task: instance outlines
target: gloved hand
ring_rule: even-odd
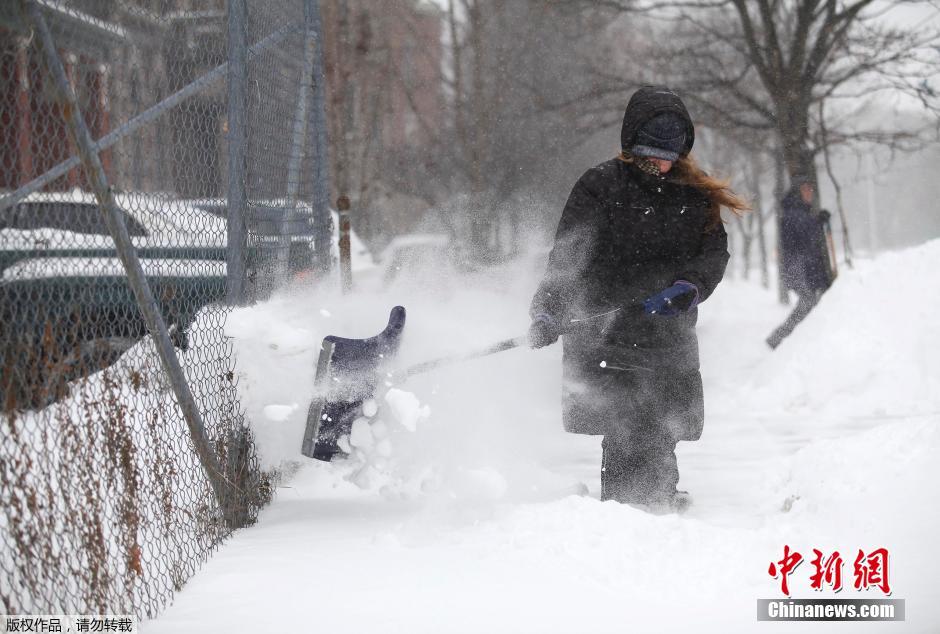
[[[560,333],[553,319],[548,314],[537,314],[533,320],[529,328],[528,335],[528,341],[531,348],[536,349],[552,344],[558,340]]]
[[[825,224],[829,223],[831,218],[831,214],[828,210],[822,209],[818,211],[817,216],[821,224]]]
[[[688,310],[697,305],[699,294],[697,287],[693,284],[684,280],[678,280],[671,286],[644,300],[644,313],[668,316],[673,316]]]

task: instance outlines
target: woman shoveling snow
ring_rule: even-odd
[[[727,237],[719,214],[722,206],[738,214],[748,207],[725,183],[707,176],[690,157],[695,130],[684,104],[675,93],[664,87],[641,87],[627,105],[622,128],[620,155],[587,171],[574,186],[561,216],[546,273],[531,303],[530,345],[537,348],[554,343],[563,333],[563,414],[566,431],[603,435],[602,499],[637,505],[654,512],[682,511],[689,503],[688,495],[675,489],[679,479],[675,448],[679,440],[698,440],[703,430],[704,408],[696,333],[697,305],[709,297],[722,278],[728,260]]]

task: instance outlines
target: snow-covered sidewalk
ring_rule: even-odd
[[[857,265],[842,276],[809,319],[772,355],[762,340],[787,314],[770,293],[744,281],[727,280],[701,309],[699,330],[708,419],[702,441],[679,444],[680,487],[692,492],[696,504],[686,516],[652,516],[629,507],[599,501],[600,439],[564,434],[560,429],[560,349],[516,350],[414,379],[404,387],[431,411],[414,432],[396,434],[394,453],[364,477],[361,463],[330,465],[307,460],[253,527],[236,533],[178,595],[172,608],[141,627],[143,632],[457,632],[800,631],[858,631],[859,626],[824,623],[769,625],[756,622],[756,598],[780,598],[780,581],[768,575],[768,564],[783,557],[784,544],[803,553],[807,561],[789,577],[793,597],[878,598],[881,590],[855,591],[852,570],[856,552],[889,549],[891,598],[906,599],[907,622],[867,624],[866,630],[936,632],[940,626],[933,572],[940,553],[935,534],[940,518],[935,489],[940,482],[940,340],[936,325],[940,299],[905,288],[940,266],[940,241]],[[296,458],[312,373],[316,343],[327,333],[361,337],[378,329],[393,298],[410,309],[402,362],[421,360],[451,350],[469,349],[524,330],[531,278],[516,271],[505,279],[434,295],[401,289],[385,298],[325,298],[311,294],[287,295],[237,314],[230,325],[240,356],[255,361],[240,383],[268,464]],[[843,553],[845,587],[839,595],[810,589],[813,549]],[[918,298],[894,311],[900,297]]]

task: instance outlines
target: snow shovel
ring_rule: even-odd
[[[349,433],[353,421],[359,416],[364,402],[372,397],[380,379],[393,383],[442,367],[486,356],[525,345],[528,339],[524,336],[505,339],[483,349],[460,355],[454,355],[420,363],[397,371],[387,372],[387,366],[399,348],[406,317],[405,307],[397,306],[391,310],[387,326],[376,336],[365,339],[350,339],[331,335],[323,338],[315,378],[315,396],[309,407],[301,454],[329,462],[337,453],[345,453],[338,445],[339,438]]]
[[[350,432],[354,420],[361,415],[364,402],[372,397],[380,379],[392,384],[435,369],[487,356],[527,345],[527,336],[521,336],[502,340],[484,348],[468,353],[446,356],[394,371],[388,371],[388,365],[399,349],[406,316],[405,307],[397,306],[391,310],[387,326],[376,336],[365,339],[350,339],[331,335],[323,338],[315,378],[315,395],[309,407],[301,453],[305,456],[329,462],[335,455],[346,453],[338,445],[339,439]],[[619,370],[651,371],[641,366],[616,367]],[[619,310],[615,310],[581,320],[572,320],[572,324],[608,315]]]
[[[405,307],[397,306],[392,309],[385,329],[376,336],[365,339],[350,339],[331,335],[323,338],[315,376],[315,395],[309,407],[301,452],[304,456],[329,461],[336,454],[342,452],[337,443],[340,437],[351,429],[353,420],[358,416],[364,401],[372,397],[379,379],[380,372],[397,351],[400,344],[406,316]]]

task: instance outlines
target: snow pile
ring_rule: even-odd
[[[382,399],[386,407],[380,408],[375,399],[367,399],[362,405],[362,415],[353,421],[349,434],[341,437],[337,443],[350,457],[342,463],[341,469],[348,472],[348,480],[365,489],[381,489],[385,495],[413,495],[428,487],[432,474],[422,465],[401,464],[398,456],[393,454],[396,446],[401,444],[402,438],[417,432],[419,423],[423,423],[430,414],[430,407],[422,406],[414,394],[395,388],[386,390]]]
[[[205,508],[212,494],[190,442],[188,430],[161,368],[153,341],[148,337],[137,342],[111,366],[70,384],[68,395],[42,409],[5,414],[0,420],[6,427],[0,459],[2,478],[19,483],[10,490],[0,522],[5,529],[0,547],[0,566],[4,571],[4,584],[46,589],[54,596],[72,596],[80,588],[93,585],[104,600],[142,605],[152,600],[153,585],[149,581],[173,575],[182,582],[195,572],[195,563],[206,550],[217,531],[211,509]],[[211,378],[196,384],[218,400],[224,398],[224,384]],[[22,564],[38,558],[50,565],[39,577]],[[64,561],[73,556],[84,561],[80,570]],[[95,543],[93,550],[89,545],[89,527],[94,527]],[[108,571],[104,578],[92,572],[98,570]],[[217,422],[207,415],[207,425]],[[40,606],[44,596],[34,596]]]
[[[874,260],[859,260],[854,270],[845,270],[811,315],[757,372],[743,391],[749,395],[749,406],[759,409],[761,402],[798,411],[811,411],[817,416],[852,416],[882,418],[886,416],[920,416],[940,413],[940,294],[926,289],[925,281],[932,279],[940,262],[940,240],[935,240],[919,247],[885,254]]]
[[[236,383],[241,402],[257,442],[262,468],[269,469],[279,466],[283,456],[298,455],[314,379],[316,360],[321,339],[316,332],[329,317],[322,317],[318,311],[309,314],[282,295],[264,304],[234,310],[227,316],[224,333],[233,340],[236,359]]]
[[[400,421],[401,425],[410,431],[416,431],[418,420],[425,419],[430,415],[430,408],[426,406],[421,406],[420,402],[414,394],[401,390],[392,388],[386,393],[384,398],[390,407],[394,416]]]
[[[940,481],[940,415],[931,420],[912,420],[882,425],[856,435],[815,441],[787,459],[787,469],[776,484],[771,478],[768,498],[782,500],[795,521],[810,520],[816,528],[823,528],[823,523],[838,526],[842,520],[836,517],[838,513],[852,514],[856,520],[852,530],[861,535],[872,535],[882,540],[893,541],[898,537],[898,529],[911,528],[920,523],[936,526],[940,521],[940,507],[927,501],[934,495],[924,485]],[[909,523],[906,514],[916,508],[920,517],[917,523]],[[866,508],[879,508],[879,513],[856,512]]]

